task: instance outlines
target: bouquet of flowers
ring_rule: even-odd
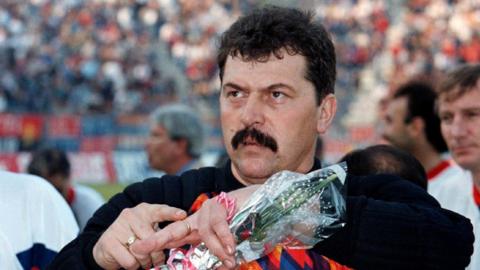
[[[237,241],[236,253],[237,263],[251,262],[271,252],[276,245],[281,245],[286,248],[298,248],[307,249],[312,247],[320,241],[328,237],[345,225],[346,206],[344,197],[345,189],[344,184],[346,176],[346,163],[341,163],[305,174],[283,171],[272,176],[256,191],[235,215],[230,223],[230,228]],[[191,249],[188,253],[175,253],[169,264],[161,266],[160,269],[178,270],[183,269],[196,269],[201,270],[214,269],[221,265],[221,261],[211,253],[203,243]]]

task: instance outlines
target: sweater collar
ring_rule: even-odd
[[[245,185],[238,181],[233,174],[232,170],[231,169],[231,160],[229,159],[225,164],[222,169],[222,170],[224,174],[224,180],[226,181],[220,181],[218,184],[218,190],[223,191],[229,191],[245,187]],[[312,167],[309,171],[310,172],[321,168],[321,162],[316,158],[315,157],[314,163]]]

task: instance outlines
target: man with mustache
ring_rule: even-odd
[[[474,226],[474,230],[476,237],[474,249],[469,269],[478,269],[480,262],[480,150],[480,65],[470,65],[462,66],[449,73],[439,87],[439,91],[437,103],[439,116],[441,121],[441,130],[453,158],[457,164],[468,172],[463,176],[471,181],[464,185],[464,192],[457,192],[451,195],[459,199],[464,199],[463,207],[457,211],[469,218]]]
[[[232,145],[234,149],[238,149],[239,145],[253,145],[257,144],[264,147],[268,148],[273,152],[277,152],[278,147],[275,139],[268,135],[263,133],[255,128],[246,128],[236,133],[232,140]]]
[[[306,173],[319,168],[321,163],[314,158],[316,138],[327,131],[336,111],[334,88],[336,72],[334,46],[324,27],[313,19],[313,14],[289,8],[267,6],[239,19],[223,34],[217,59],[220,71],[221,90],[219,100],[224,141],[230,160],[223,168],[205,168],[189,171],[179,176],[166,176],[131,185],[114,197],[96,213],[80,236],[64,248],[51,267],[55,269],[67,268],[112,269],[123,267],[128,269],[145,268],[163,263],[163,248],[177,246],[186,241],[192,243],[204,241],[211,251],[221,259],[224,267],[235,268],[234,254],[235,244],[226,221],[226,210],[214,200],[205,199],[224,190],[241,201],[274,173],[284,170]],[[441,208],[437,202],[421,189],[402,179],[386,175],[362,177],[347,176],[347,225],[331,237],[309,250],[305,250],[295,255],[286,250],[274,257],[279,260],[273,263],[268,255],[246,267],[253,269],[341,269],[341,264],[360,269],[375,269],[462,268],[468,264],[473,239],[471,224],[462,216]],[[156,231],[156,224],[166,221],[178,221],[165,227],[161,223],[161,231]],[[196,210],[204,202],[196,213],[186,217],[186,210]]]

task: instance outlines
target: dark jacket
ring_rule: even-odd
[[[358,269],[463,269],[468,265],[473,249],[473,229],[469,220],[458,214],[441,208],[436,200],[421,189],[407,181],[391,175],[381,175],[361,177],[348,175],[347,180],[347,226],[314,247],[315,251],[345,265]],[[95,244],[101,235],[117,217],[123,209],[133,207],[142,202],[168,205],[188,210],[193,202],[201,193],[210,192],[231,191],[244,186],[233,177],[229,161],[224,168],[203,168],[186,172],[180,176],[164,176],[160,178],[152,178],[130,185],[121,193],[116,195],[95,213],[82,233],[59,252],[49,269],[100,269],[93,259],[92,251]],[[317,160],[313,169],[320,168]]]

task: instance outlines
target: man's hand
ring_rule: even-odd
[[[104,269],[114,269],[123,268],[127,269],[148,268],[154,265],[162,264],[164,261],[164,254],[160,248],[148,253],[138,253],[132,248],[137,242],[143,239],[147,239],[155,234],[155,227],[159,222],[166,221],[175,221],[184,219],[186,216],[186,212],[180,209],[164,205],[142,203],[133,208],[125,208],[117,218],[102,235],[93,248],[93,256],[96,262]]]
[[[157,232],[148,239],[135,242],[131,248],[137,252],[144,254],[148,254],[152,252],[162,250],[166,248],[169,249],[182,246],[186,244],[197,244],[203,241],[209,249],[211,253],[215,254],[223,263],[226,268],[235,268],[235,239],[229,228],[227,220],[227,210],[213,198],[203,203],[202,207],[194,214],[181,221],[174,222],[163,229]],[[259,186],[255,185],[234,191],[229,193],[230,196],[236,199],[236,212],[240,208],[249,197]]]

